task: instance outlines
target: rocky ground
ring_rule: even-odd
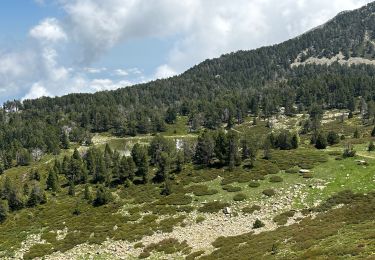
[[[204,250],[207,254],[214,249],[211,243],[221,236],[234,236],[253,231],[255,233],[273,230],[277,228],[277,224],[273,221],[273,217],[290,209],[295,199],[298,198],[303,202],[305,197],[303,190],[306,185],[302,184],[298,184],[293,186],[287,190],[281,190],[278,195],[271,198],[266,198],[256,204],[261,207],[261,211],[257,211],[252,214],[243,214],[241,211],[242,207],[254,205],[249,202],[232,204],[231,208],[233,212],[239,214],[226,215],[222,212],[214,214],[202,214],[195,211],[189,214],[185,220],[184,225],[175,227],[172,233],[156,233],[151,236],[146,236],[142,240],[135,243],[130,243],[126,241],[114,241],[108,240],[101,245],[80,245],[64,253],[54,253],[44,259],[71,259],[86,258],[91,259],[99,255],[102,257],[110,259],[128,259],[135,258],[142,252],[142,248],[135,248],[134,245],[140,242],[146,246],[152,243],[156,243],[167,238],[175,238],[181,241],[186,240],[193,251]],[[290,225],[303,218],[302,214],[297,212],[294,217],[290,218],[286,225]],[[263,228],[255,229],[252,228],[253,224],[256,219],[260,219],[265,225]],[[167,256],[172,259],[183,258],[178,252],[177,254]],[[196,223],[197,215],[205,217],[204,221],[200,223]]]

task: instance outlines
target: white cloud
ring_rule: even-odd
[[[30,90],[23,98],[24,99],[33,99],[38,98],[44,96],[51,96],[51,95],[43,85],[39,82],[33,84]]]
[[[97,68],[85,67],[83,70],[91,74],[97,74],[107,71],[107,68],[103,67],[101,68]]]
[[[120,76],[128,76],[129,74],[130,73],[126,70],[122,69],[116,69],[114,73],[115,75]]]
[[[39,24],[30,30],[29,34],[32,37],[39,40],[51,42],[57,42],[61,40],[67,40],[67,36],[66,34],[60,25],[58,20],[55,18],[47,18],[44,20]]]
[[[124,87],[132,85],[132,83],[128,81],[122,80],[123,81],[114,82],[110,79],[93,79],[89,84],[90,88],[94,91],[113,90],[122,87]]]
[[[161,79],[162,78],[168,78],[173,76],[177,74],[177,72],[172,69],[169,65],[161,65],[156,69],[155,78]]]

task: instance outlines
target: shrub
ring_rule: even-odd
[[[222,187],[222,189],[227,191],[228,192],[238,192],[242,190],[241,187],[237,187],[230,185],[226,185]]]
[[[305,177],[306,179],[309,178],[313,178],[313,174],[311,173],[305,173],[302,175],[304,179]]]
[[[187,205],[191,203],[192,202],[192,198],[189,196],[182,194],[178,194],[178,193],[176,194],[172,194],[168,196],[162,198],[155,202],[156,205]]]
[[[257,229],[265,226],[265,224],[261,221],[258,219],[256,219],[253,225],[253,229]]]
[[[372,140],[369,144],[368,149],[368,151],[375,151],[375,146]]]
[[[0,200],[0,223],[4,222],[6,219],[8,215],[9,209],[8,202],[5,200]]]
[[[204,205],[198,209],[199,212],[210,213],[214,213],[218,212],[224,208],[229,206],[229,204],[228,203],[224,203],[216,201],[212,202],[209,202]]]
[[[134,244],[134,248],[136,249],[139,248],[143,248],[144,246],[142,242],[137,242],[139,243]]]
[[[185,257],[187,258],[184,259],[189,260],[193,260],[205,253],[205,251],[201,250],[199,251],[197,251],[192,253]]]
[[[287,223],[288,219],[294,216],[295,215],[295,211],[294,210],[290,210],[290,211],[285,212],[278,215],[273,218],[273,221],[277,223],[279,225],[285,225]]]
[[[271,176],[270,178],[270,182],[276,183],[281,182],[284,180],[279,176]]]
[[[329,145],[339,144],[338,143],[340,142],[340,138],[338,134],[336,132],[332,131],[330,131],[327,136],[327,141]]]
[[[234,202],[235,201],[242,201],[246,199],[248,197],[246,195],[242,193],[239,193],[237,194],[233,197]]]
[[[250,207],[244,207],[242,210],[243,213],[247,214],[251,214],[256,211],[258,211],[262,208],[261,207],[257,205],[254,205]]]
[[[356,153],[356,152],[353,148],[352,146],[348,145],[347,146],[344,150],[343,155],[344,158],[354,157]]]
[[[198,216],[196,219],[196,223],[200,223],[204,221],[205,219],[205,217],[203,216]]]
[[[191,249],[188,245],[186,241],[184,241],[180,243],[177,239],[173,238],[168,238],[163,240],[162,240],[157,243],[153,243],[144,248],[143,252],[145,253],[149,253],[153,251],[160,252],[162,252],[166,254],[172,254],[177,252],[181,252],[189,253]]]
[[[353,137],[357,139],[360,138],[360,134],[358,128],[356,128],[355,133],[354,131]]]
[[[300,169],[298,166],[293,166],[295,167],[290,168],[285,171],[287,173],[298,173]]]
[[[203,196],[212,195],[218,193],[218,191],[216,190],[209,190],[207,186],[205,185],[193,185],[188,188],[187,189],[188,192],[192,192],[195,196]]]
[[[316,140],[315,147],[318,149],[324,149],[326,148],[328,143],[327,142],[327,138],[323,133],[319,133]]]
[[[249,187],[254,188],[261,186],[260,185],[260,183],[255,181],[253,181],[249,183]]]
[[[277,193],[272,189],[265,189],[267,190],[263,190],[262,193],[267,196],[270,197],[275,195]]]
[[[101,185],[98,189],[96,195],[96,197],[93,203],[95,207],[96,206],[99,206],[107,204],[112,201],[113,198],[112,195],[108,189]]]

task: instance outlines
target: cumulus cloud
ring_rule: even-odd
[[[17,96],[32,98],[44,95],[60,95],[72,92],[89,92],[112,89],[155,78],[166,78],[180,73],[207,58],[211,58],[240,49],[250,49],[283,41],[302,33],[325,22],[340,11],[357,8],[371,0],[286,0],[282,1],[274,0],[187,0],[183,1],[167,0],[56,0],[57,5],[65,12],[65,17],[60,19],[50,17],[44,19],[29,31],[29,38],[23,50],[0,51],[0,101]],[[114,47],[135,39],[149,41],[155,38],[172,41],[171,47],[152,75],[144,76],[142,70],[137,68],[127,69],[122,68],[116,69],[96,68],[93,64]],[[34,0],[42,4],[46,1]],[[129,76],[136,77],[129,81]]]
[[[60,25],[58,20],[55,18],[46,18],[46,19],[41,22],[41,23],[30,30],[30,36],[43,41],[55,42],[63,40],[67,40],[67,36],[65,32]]]

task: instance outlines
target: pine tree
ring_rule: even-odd
[[[90,188],[89,184],[87,184],[85,185],[84,194],[84,199],[90,202],[91,202],[93,198],[92,197],[91,189]]]
[[[25,205],[25,200],[21,193],[16,187],[12,186],[12,187],[8,196],[7,201],[8,199],[9,208],[13,211],[22,209]]]
[[[97,190],[96,195],[96,196],[93,203],[95,207],[96,206],[99,206],[107,204],[112,200],[112,196],[109,190],[102,185],[100,185]]]
[[[9,211],[8,201],[6,200],[0,200],[0,223],[4,222],[6,219],[8,215]]]
[[[327,140],[326,136],[322,133],[319,133],[317,137],[316,143],[315,146],[317,149],[325,149],[327,146]]]
[[[68,195],[73,196],[75,196],[75,185],[73,181],[69,181],[68,194]]]
[[[176,170],[177,172],[181,172],[183,170],[184,160],[184,156],[182,151],[178,151],[177,153],[176,160]]]
[[[53,191],[53,192],[57,192],[59,189],[58,176],[54,169],[50,169],[49,172],[46,182],[47,189]]]
[[[166,180],[168,176],[170,169],[171,163],[171,159],[170,159],[168,154],[164,152],[162,152],[160,156],[160,160],[158,168],[159,168],[155,176],[155,181],[160,182],[162,182]]]
[[[373,141],[370,141],[368,148],[368,151],[372,152],[370,151],[375,151],[375,146]]]
[[[36,183],[33,187],[31,191],[30,195],[27,202],[27,206],[30,207],[34,207],[40,204],[42,204],[46,203],[47,200],[46,195],[42,190],[38,184]]]
[[[297,149],[299,145],[299,137],[297,133],[295,133],[292,135],[291,142],[291,148],[293,149]]]
[[[371,137],[375,137],[375,126],[372,130],[371,135]]]
[[[360,134],[358,128],[356,128],[355,133],[354,131],[353,137],[357,139],[360,138]]]
[[[212,158],[213,160],[215,146],[215,142],[211,135],[208,131],[206,131],[198,137],[198,140],[195,151],[194,160],[195,163],[200,165],[209,166],[211,163]]]
[[[61,136],[61,148],[64,149],[69,149],[70,145],[70,143],[68,135],[64,130]]]
[[[329,145],[339,144],[338,143],[340,142],[340,138],[338,134],[336,132],[332,131],[330,131],[327,136],[327,141]]]

